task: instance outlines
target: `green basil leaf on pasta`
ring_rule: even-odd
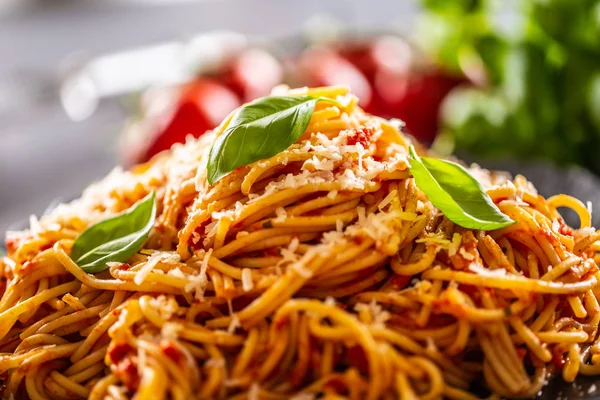
[[[74,262],[82,268],[85,272],[92,273],[100,272],[108,268],[107,262],[125,262],[143,246],[155,222],[156,214],[156,197],[153,191],[126,211],[92,225],[77,237],[72,248],[70,255]]]
[[[442,159],[423,157],[418,156],[412,145],[409,149],[410,170],[415,180],[416,185],[425,193],[434,206],[443,212],[448,219],[460,226],[471,229],[488,230],[499,229],[510,225],[515,222],[500,211],[498,207],[494,204],[481,185],[464,167],[456,163]]]
[[[207,177],[209,184],[213,184],[236,169],[262,159],[269,158],[283,151],[299,139],[306,129],[312,116],[316,103],[321,100],[336,103],[334,100],[317,98],[309,96],[298,97],[292,96],[271,96],[258,99],[240,108],[234,116],[225,131],[215,140],[210,151],[207,166]]]

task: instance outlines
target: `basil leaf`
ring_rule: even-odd
[[[445,160],[418,156],[411,145],[409,149],[410,170],[415,180],[416,185],[425,193],[434,206],[443,212],[449,220],[460,226],[471,229],[488,230],[499,229],[510,225],[515,222],[500,211],[487,194],[479,182],[461,165]]]
[[[210,151],[207,166],[207,177],[209,184],[213,184],[239,167],[247,165],[262,159],[269,158],[288,148],[303,134],[309,123],[317,101],[321,100],[335,102],[334,100],[316,98],[309,96],[300,97],[290,96],[271,96],[258,99],[239,109],[232,119],[228,127],[215,141]]]
[[[149,233],[154,225],[156,214],[156,207],[155,192],[153,191],[126,211],[88,227],[75,241],[70,255],[74,262],[82,268],[85,272],[92,273],[100,272],[108,268],[106,262],[125,262],[142,247],[148,238]]]

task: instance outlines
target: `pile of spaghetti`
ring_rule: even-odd
[[[600,233],[590,227],[590,208],[566,194],[544,199],[526,179],[470,168],[499,209],[517,223],[492,231],[466,229],[450,221],[415,184],[406,155],[412,140],[401,132],[398,124],[366,114],[344,87],[288,90],[287,96],[308,95],[336,100],[317,102],[306,131],[297,142],[275,156],[239,168],[210,186],[205,168],[212,143],[229,125],[230,117],[220,127],[128,171],[117,170],[85,191],[81,198],[31,222],[30,230],[7,233],[8,255],[0,260],[0,368],[3,398],[60,399],[86,398],[257,399],[380,399],[473,399],[479,396],[534,397],[554,373],[571,382],[578,375],[600,375],[599,302]],[[142,248],[125,262],[110,262],[103,272],[87,273],[70,258],[74,241],[87,227],[130,208],[152,192],[156,193],[156,220]],[[556,207],[570,207],[578,213],[582,226],[575,230],[565,225]]]

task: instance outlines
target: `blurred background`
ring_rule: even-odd
[[[389,118],[403,118],[410,133],[442,154],[453,153],[487,167],[523,171],[546,195],[564,191],[600,204],[600,0],[538,0],[534,1],[434,0],[103,0],[0,0],[0,232],[17,226],[32,213],[40,215],[51,202],[74,199],[86,185],[108,173],[116,164],[125,167],[145,160],[191,134],[197,136],[218,124],[234,107],[268,93],[273,86],[284,82],[291,86],[349,84],[367,111]]]

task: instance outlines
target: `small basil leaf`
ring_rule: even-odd
[[[239,167],[247,165],[262,159],[269,158],[288,148],[304,133],[310,121],[317,101],[326,100],[335,103],[333,100],[316,98],[309,96],[300,97],[288,96],[271,96],[258,99],[239,109],[232,119],[228,127],[215,141],[210,151],[207,166],[207,177],[209,184],[213,184]]]
[[[156,212],[156,205],[155,192],[153,191],[126,211],[88,227],[75,241],[71,251],[71,257],[75,263],[81,267],[85,272],[92,273],[100,272],[108,268],[106,262],[125,262],[143,246],[155,222]]]
[[[409,149],[410,170],[415,180],[416,185],[425,193],[434,206],[443,212],[448,219],[460,226],[471,229],[488,230],[499,229],[510,225],[515,222],[500,211],[487,194],[479,182],[461,165],[445,160],[418,156],[411,145]]]

